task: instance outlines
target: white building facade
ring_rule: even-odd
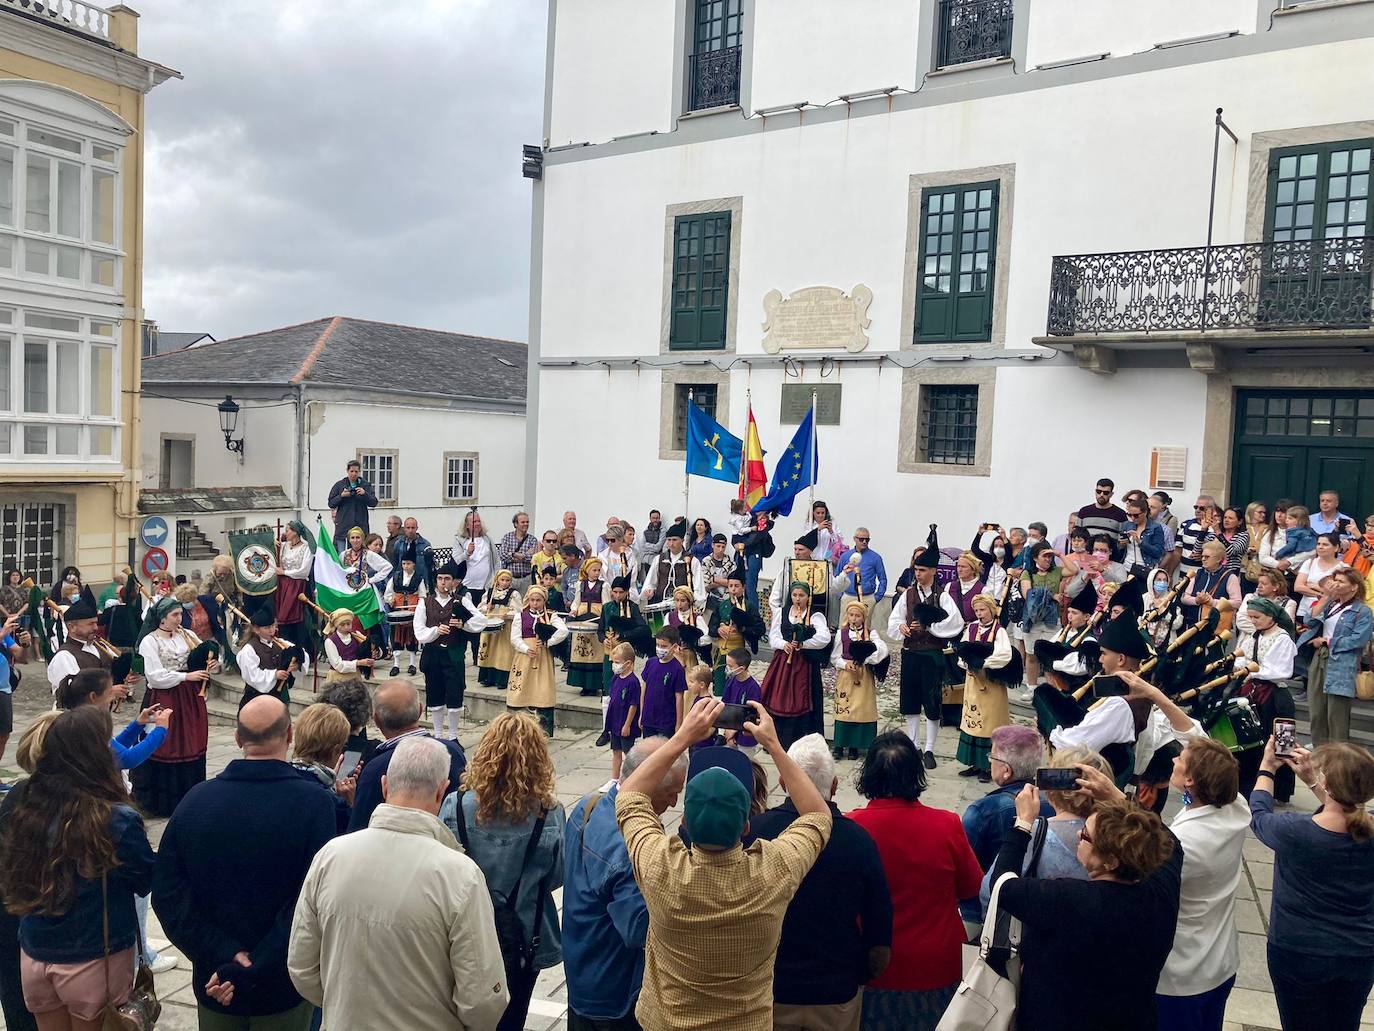
[[[326,319],[296,327],[206,344],[144,360],[144,415],[141,451],[143,514],[160,514],[179,527],[178,573],[207,568],[208,555],[227,550],[226,531],[300,518],[313,528],[317,513],[333,527],[328,495],[353,458],[362,463],[364,478],[375,487],[380,504],[369,512],[369,529],[385,536],[388,516],[415,517],[433,546],[448,547],[466,512],[476,506],[498,538],[524,503],[524,353],[522,344],[350,319]],[[230,441],[241,442],[241,450],[227,449],[218,406],[229,395],[240,408]]]
[[[534,183],[528,496],[542,525],[572,507],[589,526],[613,511],[639,525],[650,507],[682,513],[684,408],[688,393],[741,437],[749,398],[772,466],[817,392],[820,476],[816,489],[846,533],[861,521],[896,555],[924,540],[927,523],[941,523],[952,545],[985,519],[1009,525],[1043,518],[1055,533],[1103,475],[1125,488],[1168,489],[1185,515],[1191,493],[1204,490],[1232,503],[1292,497],[1314,506],[1319,489],[1340,489],[1347,513],[1374,511],[1374,338],[1370,331],[1369,157],[1374,138],[1374,3],[1345,0],[1282,7],[1274,0],[1071,3],[1066,0],[620,0],[551,0],[542,180]],[[847,340],[831,320],[795,321],[800,337],[765,349],[765,297],[817,287],[870,301],[861,339]],[[689,514],[723,517],[732,485],[694,478]],[[1212,251],[1205,250],[1215,138],[1219,138]],[[575,428],[597,429],[597,454],[563,443]],[[594,462],[628,475],[589,475]],[[1214,125],[1218,106],[1236,142]]]

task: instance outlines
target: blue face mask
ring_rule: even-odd
[[[1164,594],[1168,589],[1168,584],[1157,582],[1153,585],[1153,589],[1156,594]]]
[[[194,608],[195,602],[182,603],[182,608],[186,610],[190,610]]]

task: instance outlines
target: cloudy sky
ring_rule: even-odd
[[[546,0],[408,0],[389,4],[351,0],[138,0],[141,55],[180,70],[186,79],[166,81],[147,98],[145,308],[165,331],[206,331],[221,338],[337,314],[522,340],[526,339],[530,184],[520,176],[520,145],[539,141],[542,124]]]

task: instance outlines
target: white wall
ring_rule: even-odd
[[[1117,56],[1146,51],[1158,44],[1220,32],[1254,33],[1257,17],[1257,0],[1158,0],[1085,3],[1081,0],[1034,0],[1028,6],[1027,67],[1105,52]]]

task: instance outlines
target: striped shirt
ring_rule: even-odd
[[[1104,534],[1112,541],[1114,546],[1119,542],[1122,535],[1122,525],[1127,519],[1126,513],[1116,505],[1110,505],[1104,508],[1100,508],[1093,504],[1085,506],[1078,511],[1078,525],[1092,535]]]
[[[1201,546],[1210,534],[1195,517],[1184,521],[1180,524],[1177,536],[1178,547],[1181,552],[1180,573],[1185,574],[1189,571],[1201,568],[1200,557],[1195,557],[1194,553],[1199,551]]]
[[[773,1024],[773,972],[783,919],[791,899],[829,840],[832,824],[829,812],[802,815],[775,839],[720,851],[690,849],[675,835],[667,836],[647,794],[621,790],[616,796],[616,815],[649,916],[643,983],[635,1014],[645,1031],[688,1031],[729,1028],[733,1031],[771,1031]]]

